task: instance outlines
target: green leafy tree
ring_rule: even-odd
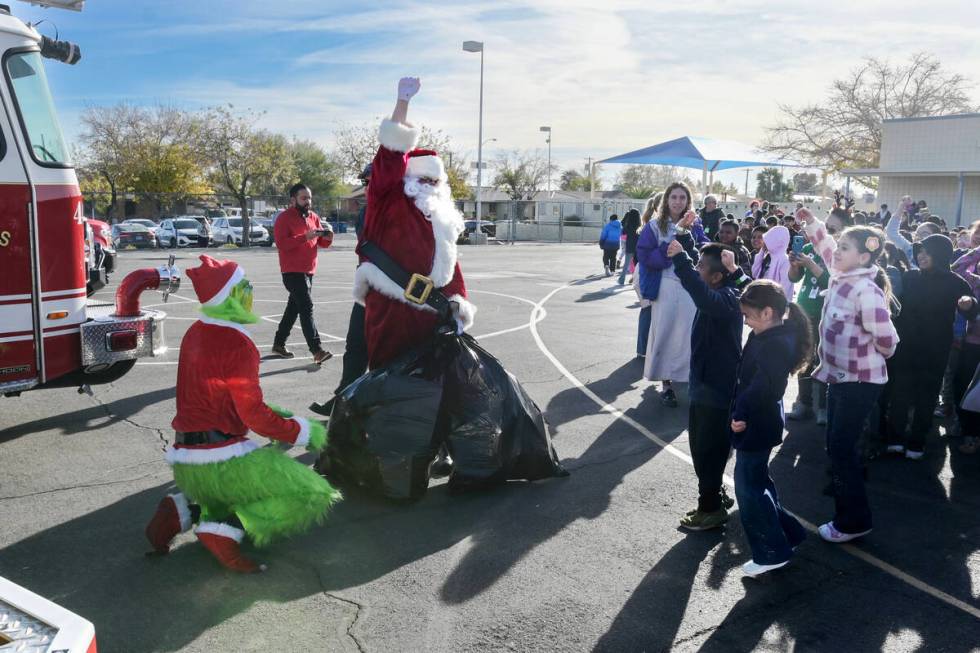
[[[811,193],[817,190],[818,186],[818,176],[814,173],[798,173],[793,175],[792,179],[795,190],[800,193]]]
[[[320,146],[313,141],[293,139],[288,145],[295,169],[295,177],[290,181],[294,182],[301,182],[308,186],[315,198],[326,198],[335,197],[343,193],[346,189],[343,179],[343,168],[340,162],[333,158]],[[273,194],[283,194],[283,188],[278,188]]]
[[[586,164],[581,172],[574,169],[567,169],[561,173],[559,186],[562,190],[575,191],[588,191],[592,190],[592,176],[590,173],[588,164]],[[601,190],[601,186],[600,171],[597,165],[594,172],[595,180],[595,190]]]
[[[236,199],[242,211],[243,246],[249,246],[250,218],[247,198],[259,189],[284,189],[296,176],[296,168],[288,143],[284,137],[255,128],[255,124],[259,116],[253,113],[238,115],[230,105],[208,109],[202,122],[201,141],[208,160],[211,180],[218,187],[231,193]]]
[[[756,177],[758,183],[756,191],[756,196],[762,199],[770,201],[789,201],[793,199],[793,187],[792,183],[785,181],[781,171],[777,168],[764,168]]]
[[[887,60],[868,58],[845,78],[835,80],[827,93],[822,94],[816,103],[799,107],[780,105],[780,120],[769,128],[764,148],[782,157],[797,160],[827,170],[835,171],[847,168],[872,168],[878,166],[882,136],[882,121],[887,119],[938,116],[978,111],[977,106],[971,101],[969,80],[962,75],[949,73],[934,55],[921,52],[913,54],[905,64],[893,64]],[[862,184],[874,186],[874,180],[861,178]]]

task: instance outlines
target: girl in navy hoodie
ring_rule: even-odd
[[[811,356],[812,338],[808,318],[798,305],[788,302],[782,286],[772,280],[758,280],[748,284],[740,298],[740,307],[746,323],[752,330],[743,350],[732,413],[732,446],[736,451],[735,488],[742,524],[752,552],[752,560],[743,565],[744,574],[754,577],[786,565],[794,550],[805,538],[804,526],[782,508],[774,485],[767,469],[772,449],[781,444],[784,427],[783,397],[790,375],[805,367]]]

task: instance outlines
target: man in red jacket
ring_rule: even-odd
[[[333,355],[322,348],[320,337],[313,317],[312,283],[317,264],[318,247],[327,248],[332,244],[333,233],[328,223],[322,228],[319,216],[311,210],[312,195],[308,187],[300,183],[290,187],[290,207],[282,212],[275,221],[274,234],[284,286],[289,293],[289,299],[276,332],[272,352],[283,358],[293,358],[293,353],[286,349],[286,342],[298,315],[302,330],[315,364],[320,365]]]

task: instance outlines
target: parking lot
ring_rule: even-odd
[[[876,522],[872,535],[854,546],[833,547],[812,536],[801,546],[793,563],[764,582],[742,579],[740,567],[749,557],[736,512],[725,531],[684,534],[676,520],[694,504],[697,488],[687,451],[685,392],[679,409],[663,408],[635,356],[636,294],[603,276],[596,246],[527,244],[460,247],[460,260],[477,314],[473,334],[521,381],[545,412],[559,453],[572,476],[533,484],[516,482],[482,495],[450,496],[439,482],[415,505],[392,505],[350,492],[322,527],[254,554],[270,568],[265,574],[242,576],[222,570],[188,534],[167,558],[147,558],[143,527],[172,480],[162,455],[174,410],[174,387],[181,336],[199,314],[189,281],[165,304],[168,354],[140,362],[126,377],[87,396],[70,389],[37,391],[0,401],[0,573],[94,622],[101,651],[696,651],[792,650],[803,651],[977,651],[980,629],[980,456],[964,456],[934,433],[923,461],[883,460],[872,463],[869,489]],[[260,375],[267,400],[303,413],[310,402],[326,399],[339,380],[355,259],[349,233],[322,254],[314,286],[318,329],[335,357],[318,369],[312,365],[297,323],[290,346],[298,355],[292,360],[263,358]],[[784,444],[775,454],[771,470],[785,505],[812,525],[827,521],[833,502],[822,494],[827,466],[819,427],[792,424]],[[262,319],[250,329],[261,352],[267,352],[286,299],[274,248],[207,250],[240,262],[255,288],[255,311]],[[98,298],[111,299],[114,286],[132,269],[162,264],[170,251],[120,251],[117,270]],[[200,249],[178,249],[178,267],[193,267]],[[161,308],[158,293],[146,292],[142,302]]]

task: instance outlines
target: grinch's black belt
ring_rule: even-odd
[[[359,252],[366,257],[392,280],[404,290],[404,296],[407,301],[419,305],[426,305],[434,309],[444,320],[449,318],[452,314],[450,301],[439,289],[434,287],[434,282],[429,277],[416,273],[410,274],[405,270],[377,245],[369,241],[365,241],[360,244]]]
[[[175,444],[189,446],[195,446],[213,444],[221,444],[238,436],[228,434],[215,430],[208,431],[186,432],[175,431]]]

